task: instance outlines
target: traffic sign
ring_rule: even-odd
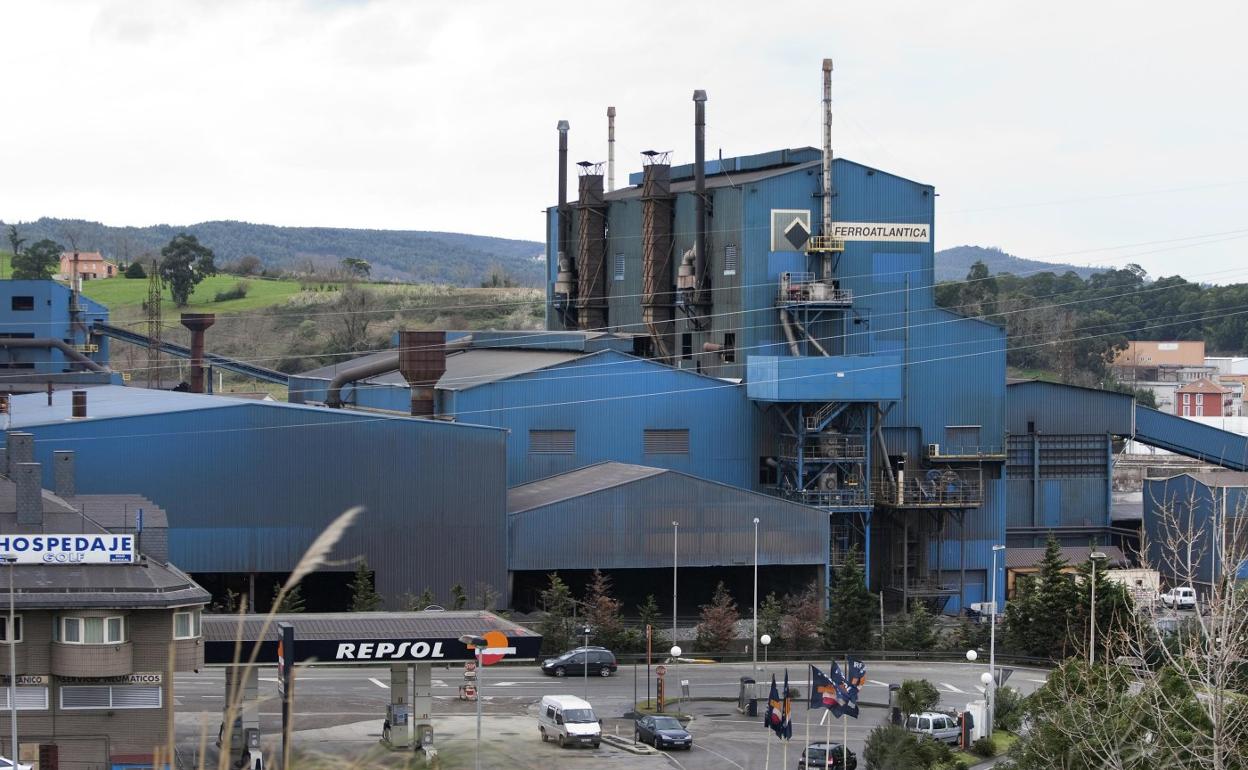
[[[667,670],[665,665],[659,665],[656,669],[656,674],[660,677],[664,676]]]

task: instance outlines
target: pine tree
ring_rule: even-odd
[[[651,653],[660,653],[670,648],[670,641],[663,631],[663,624],[656,598],[653,594],[649,594],[641,605],[636,606],[643,633],[642,643],[643,653],[645,644],[644,635],[645,626],[651,626]]]
[[[888,630],[886,642],[889,649],[912,651],[931,650],[936,645],[935,618],[922,601],[912,601],[910,609],[902,620]]]
[[[538,629],[542,636],[542,654],[557,654],[567,650],[570,644],[572,631],[570,619],[573,607],[573,602],[570,590],[557,573],[551,572],[548,578],[548,587],[540,593],[540,605],[544,614],[538,625]]]
[[[352,612],[365,612],[381,610],[383,604],[383,598],[375,591],[374,577],[368,566],[366,560],[360,560],[351,584],[352,596]]]
[[[405,595],[403,604],[406,611],[422,611],[427,607],[436,604],[436,599],[431,589],[427,587],[418,595],[414,595],[409,593]]]
[[[1098,646],[1102,650],[1097,654],[1098,659],[1108,659],[1104,654],[1105,646],[1125,634],[1135,638],[1135,613],[1133,600],[1123,584],[1108,580],[1106,565],[1098,564],[1095,574],[1096,619]],[[1067,644],[1067,650],[1084,649],[1089,642],[1089,617],[1091,613],[1091,591],[1092,583],[1091,560],[1080,565],[1078,572],[1080,579],[1076,588],[1076,600],[1075,617],[1070,625],[1070,637]]]
[[[611,579],[596,568],[592,576],[586,601],[587,608],[586,619],[590,627],[595,643],[613,650],[623,649],[626,635],[622,617],[622,603],[611,595]]]
[[[452,610],[462,610],[466,608],[468,599],[465,589],[461,584],[457,583],[451,586]]]
[[[735,601],[729,593],[723,581],[719,581],[711,602],[701,606],[700,619],[696,632],[696,643],[698,650],[706,652],[722,652],[727,650],[737,637],[737,630],[736,626],[741,617]]]
[[[767,594],[760,605],[759,614],[759,629],[760,639],[763,634],[771,636],[771,645],[773,649],[782,649],[785,642],[783,634],[785,617],[785,609],[784,602],[773,592]]]
[[[855,544],[846,555],[844,562],[837,571],[830,595],[829,610],[824,621],[822,632],[824,648],[834,650],[865,650],[871,648],[877,603],[867,588],[864,573],[860,565],[859,550]]]
[[[276,608],[276,612],[283,614],[301,613],[305,611],[305,604],[301,592],[301,585],[295,585],[285,596]],[[275,584],[273,594],[272,601],[276,606],[281,589],[281,584]]]

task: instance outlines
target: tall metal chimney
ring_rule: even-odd
[[[614,106],[608,106],[607,110],[608,124],[608,162],[607,185],[607,192],[612,192],[615,188],[614,183],[615,161],[615,122],[616,110]]]
[[[694,303],[698,310],[699,315],[706,315],[710,306],[710,279],[708,267],[707,220],[707,206],[705,184],[705,104],[707,97],[705,90],[694,90],[693,99],[695,106],[695,154],[694,167],[695,179],[696,233],[694,248],[694,264],[696,279],[696,287]]]
[[[215,315],[202,313],[182,313],[181,322],[184,327],[191,331],[191,377],[190,390],[194,393],[204,393],[204,332],[215,323]]]
[[[580,162],[582,172],[578,179],[576,260],[578,321],[580,330],[593,331],[603,330],[607,324],[606,230],[607,222],[607,205],[605,201],[600,163]]]
[[[831,99],[831,80],[833,68],[832,58],[825,58],[822,65],[823,75],[823,126],[822,167],[822,222],[821,235],[827,238],[831,236],[832,222],[832,158],[831,135],[832,114]],[[830,252],[824,252],[823,261],[823,279],[831,279],[832,263],[832,256]]]
[[[553,308],[559,314],[562,325],[566,328],[575,328],[576,277],[574,264],[567,251],[570,234],[570,221],[567,199],[567,158],[569,122],[561,119],[556,126],[559,132],[558,167],[558,203],[556,237],[557,244],[556,255],[556,277],[552,301]]]
[[[674,325],[675,295],[673,291],[672,262],[672,234],[673,198],[670,192],[670,166],[667,153],[648,151],[643,153],[642,210],[642,300],[643,320],[653,340],[655,357],[674,364]]]

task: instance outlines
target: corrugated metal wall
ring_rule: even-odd
[[[821,565],[826,563],[829,532],[827,515],[820,510],[670,472],[508,516],[513,571],[671,567],[674,521],[679,521],[679,564],[686,567],[752,565],[754,560],[753,517],[759,517],[759,563],[763,565]]]
[[[611,460],[672,469],[740,487],[751,487],[757,474],[758,458],[754,455],[759,421],[758,411],[745,397],[744,387],[612,351],[603,352],[551,368],[456,392],[448,407],[459,421],[507,428],[508,481],[512,486],[606,460]],[[643,453],[644,429],[689,429],[689,455]],[[528,449],[529,430],[575,430],[575,452],[568,454],[533,454]]]
[[[1248,470],[1248,438],[1234,433],[1145,407],[1137,407],[1135,414],[1135,435],[1142,442],[1238,471]]]
[[[1089,434],[1130,436],[1133,428],[1132,416],[1133,400],[1131,396],[1119,393],[1038,381],[1010,384],[1007,389],[1008,409],[1007,431],[1016,436],[1032,432],[1047,434]]]
[[[1168,479],[1149,479],[1145,481],[1143,493],[1144,500],[1143,525],[1150,566],[1161,571],[1169,586],[1195,583],[1199,593],[1202,584],[1209,584],[1214,575],[1215,563],[1219,570],[1228,566],[1227,560],[1218,556],[1223,528],[1220,521],[1223,513],[1229,518],[1248,515],[1248,488],[1240,486],[1210,487],[1184,473]],[[1243,531],[1243,526],[1233,523],[1226,524],[1225,531]],[[1243,544],[1239,544],[1237,552],[1242,553]]]
[[[36,436],[36,456],[44,465],[46,487],[52,484],[51,453],[58,448],[77,451],[78,490],[83,493],[139,493],[169,512],[171,560],[190,572],[288,572],[323,526],[349,507],[362,504],[367,511],[335,552],[337,559],[365,555],[377,575],[379,591],[390,597],[431,588],[441,597],[458,581],[470,589],[480,580],[500,591],[507,592],[505,517],[505,434],[500,430],[283,405],[244,402],[230,407],[29,427]]]

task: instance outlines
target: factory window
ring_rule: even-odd
[[[125,627],[124,618],[120,616],[102,617],[83,617],[68,616],[60,618],[56,629],[58,633],[55,640],[65,644],[99,645],[104,644],[119,644],[125,642]]]
[[[645,429],[644,434],[644,454],[682,454],[687,455],[689,451],[689,429]]]
[[[11,309],[14,311],[33,311],[34,307],[34,297],[23,295],[21,296],[13,296],[11,299]]]
[[[21,615],[14,615],[13,621],[15,632],[12,636],[8,633],[9,619],[6,614],[0,624],[0,643],[7,643],[11,637],[17,642],[23,641],[23,624]]]
[[[16,690],[16,703],[18,711],[37,710],[48,710],[48,686],[18,686]],[[2,687],[0,691],[0,711],[9,711],[9,687]]]
[[[725,333],[724,338],[724,352],[723,350],[724,361],[730,363],[735,361],[735,333]]]
[[[614,255],[614,280],[621,281],[625,279],[625,261],[624,254],[621,252]]]
[[[692,333],[686,332],[681,334],[681,358],[684,360],[688,360],[692,358],[693,350]]]
[[[529,453],[534,454],[573,454],[575,450],[575,430],[529,430]]]
[[[92,685],[90,686],[61,686],[60,691],[61,708],[65,710],[104,709],[137,709],[160,708],[162,704],[162,690],[161,686]]]
[[[724,257],[724,275],[729,276],[736,275],[738,267],[738,250],[736,244],[729,244],[725,246]]]
[[[175,612],[173,616],[173,633],[174,639],[192,639],[200,636],[200,610],[185,611]]]

